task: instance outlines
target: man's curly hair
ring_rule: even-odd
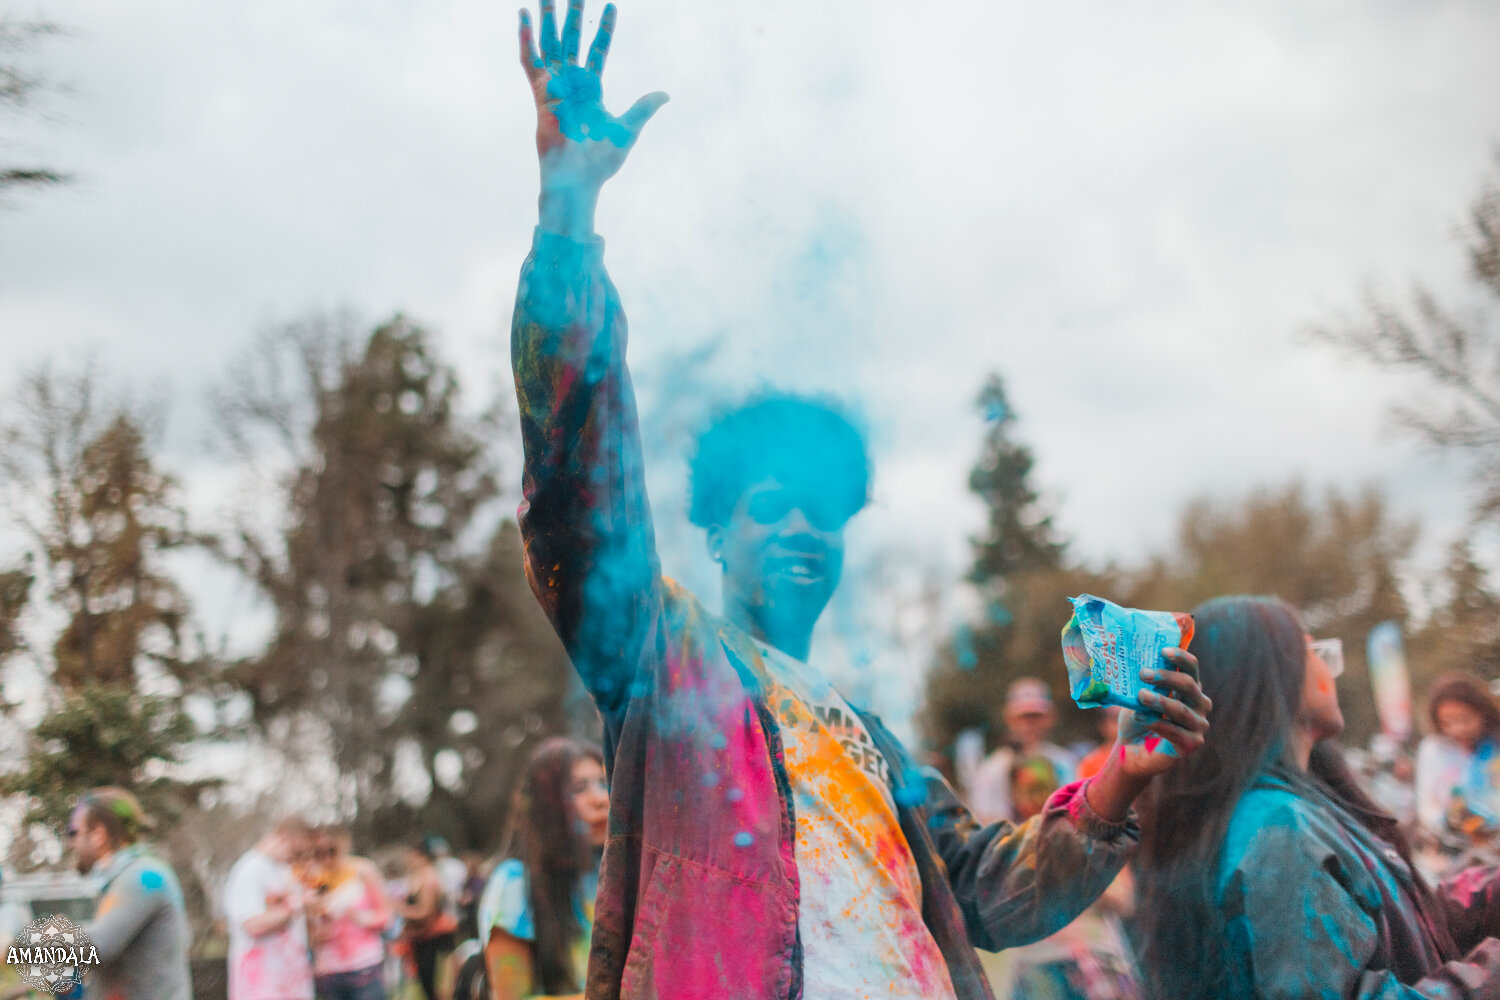
[[[790,490],[817,498],[843,522],[856,513],[867,503],[871,477],[870,462],[864,434],[841,408],[831,402],[781,393],[756,395],[739,406],[718,416],[698,439],[696,451],[690,461],[690,521],[701,527],[726,524],[745,489],[772,476]]]

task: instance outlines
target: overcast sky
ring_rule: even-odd
[[[970,403],[986,372],[1000,370],[1078,554],[1128,559],[1167,543],[1180,505],[1204,491],[1227,496],[1299,475],[1315,485],[1382,483],[1403,513],[1424,518],[1434,548],[1463,529],[1463,467],[1437,461],[1386,431],[1381,412],[1400,384],[1296,340],[1307,325],[1355,312],[1367,283],[1398,297],[1419,277],[1454,302],[1472,301],[1454,232],[1479,189],[1500,134],[1500,3],[1399,0],[1157,4],[962,2],[929,7],[883,2],[625,0],[605,80],[606,102],[618,112],[648,89],[673,95],[605,194],[598,223],[631,320],[631,356],[649,410],[671,395],[738,393],[766,382],[834,391],[866,412],[877,439],[877,503],[853,531],[866,551],[900,546],[956,577],[982,513],[963,488],[982,430]],[[518,270],[535,222],[534,110],[516,58],[514,6],[474,0],[43,0],[36,11],[74,30],[44,50],[44,66],[72,92],[50,103],[56,122],[7,126],[8,159],[38,157],[79,177],[72,187],[27,197],[0,215],[0,349],[10,371],[95,349],[114,378],[164,388],[171,403],[168,462],[193,485],[196,514],[211,521],[224,488],[203,448],[203,391],[258,329],[322,308],[349,305],[374,321],[400,309],[436,331],[476,402],[508,379],[507,330]],[[652,384],[652,364],[714,340],[721,345],[698,386]],[[709,577],[686,532],[666,532],[668,569],[705,586]],[[661,462],[654,481],[665,498],[680,492],[681,463]],[[201,588],[220,617],[241,615],[221,581]]]

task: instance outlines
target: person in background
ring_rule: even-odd
[[[985,962],[995,994],[1017,1000],[1136,1000],[1139,993],[1120,917],[1129,914],[1132,890],[1127,866],[1099,899],[1065,927],[1045,939],[1012,949]],[[1024,822],[1042,811],[1048,798],[1060,787],[1056,764],[1047,756],[1039,754],[1014,760],[1011,770],[1012,783],[1009,798],[1016,822]],[[1113,720],[1100,726],[1111,731],[1105,755],[1114,750],[1120,710],[1112,707]]]
[[[409,944],[405,936],[405,926],[396,902],[406,898],[405,847],[401,846],[396,851],[384,854],[377,865],[382,875],[386,899],[393,903],[392,920],[383,935],[386,945],[386,959],[384,981],[389,996],[405,999],[407,982],[415,974]]]
[[[467,875],[467,867],[463,861],[455,857],[447,840],[441,836],[431,835],[426,838],[426,846],[444,893],[444,907],[457,921]]]
[[[1414,788],[1415,770],[1413,758],[1405,746],[1386,733],[1380,732],[1372,736],[1365,758],[1365,769],[1359,772],[1375,800],[1405,827],[1411,827],[1416,821],[1416,796]]]
[[[315,991],[317,1000],[383,1000],[385,993],[383,979],[385,952],[383,933],[392,919],[380,872],[370,860],[350,855],[351,839],[348,829],[336,823],[319,827],[313,833],[312,887],[314,891],[308,909],[314,960]]]
[[[1451,857],[1477,848],[1482,852],[1491,847],[1500,823],[1500,714],[1485,684],[1469,674],[1454,673],[1442,677],[1429,696],[1428,714],[1432,732],[1421,740],[1417,755],[1415,781],[1418,820],[1423,830],[1438,841],[1444,853]]]
[[[406,872],[406,895],[398,909],[403,921],[403,939],[408,945],[425,1000],[437,1000],[437,974],[442,955],[454,948],[457,921],[448,907],[445,893],[430,850],[430,838],[417,841],[407,848],[404,857]]]
[[[469,851],[464,853],[461,859],[465,866],[465,876],[458,902],[458,935],[460,939],[478,938],[477,918],[478,903],[487,881],[487,872],[482,855],[477,852]]]
[[[449,962],[455,970],[453,1000],[489,1000],[489,989],[485,966],[485,957],[478,924],[478,908],[490,868],[478,852],[469,851],[460,856],[467,870],[458,905],[457,945]]]
[[[523,780],[521,802],[514,821],[509,856],[493,871],[480,900],[479,919],[492,1000],[514,1000],[541,995],[581,994],[592,929],[600,859],[608,824],[609,796],[600,748],[567,738],[553,738],[540,745],[531,755]]]
[[[313,1000],[314,984],[305,909],[308,893],[296,877],[291,865],[305,862],[310,853],[310,828],[302,818],[290,815],[277,822],[231,869],[225,885],[223,902],[229,939],[229,1000]]]
[[[1007,688],[1003,717],[1007,732],[1006,742],[987,757],[968,780],[969,806],[977,820],[982,823],[1004,820],[1015,822],[1021,818],[1011,797],[1013,768],[1020,762],[1027,762],[1028,773],[1037,774],[1045,761],[1051,767],[1057,788],[1075,781],[1078,762],[1073,753],[1049,741],[1057,718],[1054,705],[1046,685],[1036,678],[1024,677],[1013,681]]]
[[[1056,765],[1047,757],[1039,755],[1014,757],[1011,765],[1009,799],[1014,822],[1024,822],[1042,811],[1048,799],[1063,784],[1058,775]]]
[[[101,888],[94,918],[82,928],[101,960],[96,975],[103,995],[111,1000],[192,1000],[188,955],[190,936],[181,888],[173,869],[142,840],[151,825],[134,796],[123,789],[108,787],[93,789],[80,797],[69,818],[66,837],[78,873],[97,877]]]
[[[1259,1000],[1445,998],[1475,1000],[1500,996],[1500,941],[1488,936],[1500,925],[1500,883],[1495,870],[1473,869],[1434,891],[1413,868],[1403,832],[1354,781],[1337,740],[1344,724],[1335,685],[1336,673],[1288,605],[1272,598],[1235,596],[1215,599],[1193,610],[1203,689],[1214,701],[1216,722],[1202,751],[1172,772],[1141,803],[1143,840],[1135,859],[1141,972],[1148,995],[1173,1000],[1249,997]]]
[[[1081,779],[1092,777],[1101,771],[1115,745],[1118,733],[1119,718],[1122,710],[1118,706],[1107,705],[1097,711],[1097,725],[1101,743],[1093,750],[1082,757],[1077,767],[1077,777]]]

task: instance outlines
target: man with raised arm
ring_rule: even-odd
[[[1153,775],[1173,766],[1174,755],[1146,750],[1137,724],[1098,777],[1062,788],[1034,820],[978,827],[936,773],[922,772],[879,720],[850,706],[810,662],[811,631],[839,581],[845,522],[867,502],[869,467],[863,436],[837,408],[815,400],[768,394],[721,417],[699,442],[692,469],[692,521],[706,528],[710,552],[723,568],[724,613],[720,618],[660,573],[645,486],[635,404],[625,361],[626,322],[593,225],[598,195],[667,96],[648,94],[617,118],[603,108],[600,81],[617,17],[607,5],[585,60],[580,62],[582,0],[571,0],[560,34],[552,0],[543,0],[539,34],[521,12],[521,59],[536,100],[541,183],[539,224],[520,279],[511,343],[525,449],[523,525],[529,580],[604,717],[612,799],[586,986],[588,998],[734,998],[738,1000],[990,997],[973,946],[994,950],[1039,939],[1067,923],[1108,886],[1138,839],[1129,806]],[[1201,746],[1208,708],[1190,654],[1171,650],[1162,669],[1143,672],[1171,698],[1150,697],[1161,717],[1148,728],[1183,754]]]

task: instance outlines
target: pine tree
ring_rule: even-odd
[[[1450,547],[1448,560],[1442,576],[1442,589],[1446,594],[1420,629],[1409,639],[1407,652],[1417,712],[1421,712],[1421,697],[1442,675],[1451,671],[1469,672],[1487,681],[1500,680],[1500,599],[1491,586],[1486,571],[1476,560],[1467,540],[1459,540]]]
[[[43,550],[54,574],[50,597],[69,612],[69,621],[54,645],[55,681],[68,693],[92,684],[134,688],[142,659],[148,659],[182,681],[190,680],[194,666],[181,656],[183,626],[187,610],[185,596],[159,565],[159,555],[194,542],[175,496],[176,482],[155,470],[143,433],[131,417],[120,413],[82,450],[67,504],[71,512],[60,516]]]
[[[1136,576],[1122,592],[1133,606],[1187,611],[1201,601],[1227,594],[1267,594],[1283,598],[1299,611],[1304,625],[1315,637],[1343,639],[1347,672],[1338,681],[1347,742],[1362,745],[1376,731],[1377,721],[1364,650],[1369,630],[1385,620],[1408,621],[1410,610],[1400,587],[1401,571],[1416,539],[1416,525],[1393,518],[1381,493],[1370,487],[1351,495],[1331,489],[1316,498],[1296,482],[1279,488],[1256,490],[1246,496],[1218,501],[1203,499],[1189,504],[1181,515],[1176,548],[1155,558],[1149,570]]]
[[[51,605],[67,615],[47,660],[53,705],[30,735],[25,770],[6,776],[1,789],[31,797],[31,820],[61,827],[69,799],[93,785],[116,784],[136,791],[148,809],[171,816],[190,804],[203,786],[163,777],[161,765],[176,762],[181,745],[195,734],[181,707],[181,695],[203,681],[204,662],[184,652],[183,627],[188,611],[186,599],[161,563],[165,553],[197,542],[187,528],[174,480],[157,469],[144,417],[125,402],[102,403],[92,368],[59,374],[45,368],[20,380],[9,417],[0,431],[0,475],[6,479],[8,512],[28,533],[42,565],[42,586]],[[33,575],[24,569],[0,577],[0,653],[16,648],[15,619],[28,597]]]
[[[1034,460],[1031,450],[1014,437],[1018,422],[999,375],[990,375],[975,402],[987,425],[980,456],[969,476],[969,487],[987,507],[987,532],[974,541],[974,562],[966,578],[977,588],[985,609],[981,620],[960,625],[952,639],[941,650],[928,677],[924,726],[929,743],[946,749],[964,729],[981,729],[992,747],[1003,738],[1003,701],[1008,684],[1021,676],[1039,677],[1053,689],[1062,731],[1089,736],[1090,723],[1070,707],[1058,636],[1070,612],[1065,599],[1083,591],[1109,589],[1101,576],[1066,564],[1066,546],[1032,477]]]
[[[24,644],[20,630],[20,617],[28,602],[34,576],[28,563],[13,569],[0,571],[0,664],[22,648]]]
[[[25,820],[61,830],[78,795],[92,787],[115,786],[133,790],[149,814],[170,819],[195,802],[199,792],[217,782],[181,782],[161,774],[161,765],[180,762],[181,747],[195,737],[194,726],[171,697],[141,695],[128,685],[95,683],[74,688],[32,730],[23,770],[0,777],[0,793],[26,795],[32,804]]]
[[[969,489],[987,506],[988,524],[986,535],[975,542],[975,560],[968,579],[984,588],[1001,587],[1013,575],[1032,570],[1058,569],[1062,564],[1065,545],[1053,526],[1052,518],[1031,480],[1034,462],[1031,450],[1013,438],[1017,418],[998,374],[991,374],[976,401],[987,425],[980,457],[969,476]]]
[[[494,846],[519,756],[536,738],[562,728],[561,704],[571,676],[568,661],[523,582],[518,534],[503,522],[487,549],[474,553],[466,540],[484,528],[481,516],[499,492],[489,441],[497,433],[493,421],[463,416],[456,373],[438,358],[431,338],[423,329],[398,316],[363,339],[349,326],[322,319],[289,327],[236,369],[239,381],[219,399],[228,440],[246,460],[255,458],[269,432],[292,446],[291,467],[275,493],[284,530],[266,535],[246,524],[222,549],[262,590],[276,613],[273,636],[265,651],[234,666],[233,679],[251,698],[257,723],[267,733],[292,720],[321,726],[339,774],[353,790],[359,826],[376,837],[405,834],[414,825],[444,833],[461,845]],[[418,806],[402,795],[397,768],[414,765],[423,773],[432,790]]]

